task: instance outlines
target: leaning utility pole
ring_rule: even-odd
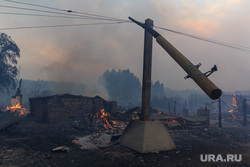
[[[195,65],[192,63],[180,52],[168,41],[151,27],[141,23],[137,21],[130,17],[129,18],[130,20],[143,28],[147,31],[154,37],[155,37],[157,42],[174,60],[182,67],[185,72],[186,70],[187,76],[183,78],[186,78],[184,79],[191,78],[192,78],[197,85],[212,99],[215,100],[219,98],[221,96],[222,92],[212,81],[208,79],[208,75],[209,77],[213,72],[217,71],[217,67],[215,64],[214,66],[210,71],[203,73],[199,70],[200,65],[202,64]]]

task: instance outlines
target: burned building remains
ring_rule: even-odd
[[[42,97],[31,98],[29,99],[30,103],[30,108],[31,116],[35,120],[41,122],[60,122],[68,120],[73,120],[85,117],[91,113],[95,113],[102,109],[103,109],[107,112],[111,113],[116,112],[117,108],[117,103],[114,101],[107,101],[98,96],[92,97],[78,96],[67,94],[63,94],[65,95],[58,95]]]

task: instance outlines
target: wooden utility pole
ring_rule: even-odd
[[[174,115],[176,115],[176,100],[174,100]]]
[[[141,113],[141,117],[140,119],[144,121],[150,120],[150,106],[151,88],[151,78],[152,60],[152,46],[153,38],[151,34],[147,31],[145,29],[144,44],[144,52],[143,71],[143,76],[142,95]],[[146,21],[145,19],[145,25],[150,27],[153,26],[153,22],[151,19],[147,19]]]
[[[242,106],[243,110],[243,126],[247,126],[247,102],[246,104],[247,99],[245,98],[244,97]]]
[[[219,118],[218,116],[219,123],[219,127],[222,128],[222,121],[221,108],[221,98],[219,98],[219,104],[218,102],[219,110]]]
[[[152,56],[152,44],[153,40],[152,36],[149,32],[145,30],[144,43],[143,71],[142,94],[142,100],[141,109],[140,120],[131,120],[125,130],[123,134],[121,135],[120,140],[121,145],[141,153],[157,152],[175,149],[176,147],[171,137],[168,132],[168,130],[163,123],[159,121],[155,121],[150,117],[151,83]],[[153,21],[148,18],[143,25],[147,27],[153,27]]]

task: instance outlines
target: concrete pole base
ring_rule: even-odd
[[[138,152],[141,153],[150,153],[169,150],[175,149],[176,147],[166,127],[162,122],[158,121],[150,121],[132,120],[126,128],[125,131],[120,138],[120,141],[121,145]]]

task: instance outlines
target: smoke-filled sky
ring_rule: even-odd
[[[20,66],[22,78],[35,80],[39,79],[59,81],[65,81],[88,84],[95,83],[105,70],[120,69],[129,69],[133,73],[141,80],[142,76],[144,32],[142,28],[133,23],[128,23],[105,25],[96,25],[49,28],[25,29],[2,29],[4,28],[38,26],[47,25],[63,25],[93,23],[105,23],[111,21],[99,20],[45,17],[3,14],[3,12],[32,14],[55,15],[59,14],[35,12],[3,7],[1,5],[43,10],[57,12],[62,12],[54,10],[24,5],[16,3],[0,0],[0,31],[5,33],[12,37],[19,47],[21,51],[21,56],[18,66]],[[248,47],[250,42],[250,12],[249,8],[250,4],[249,0],[140,0],[73,0],[23,0],[17,2],[22,2],[81,12],[126,19],[130,16],[142,22],[149,17],[153,20],[155,26],[159,26],[182,32],[204,37]],[[201,71],[206,72],[216,63],[218,71],[208,77],[224,91],[246,90],[250,90],[250,52],[246,52],[202,41],[154,28],[170,42],[194,64],[202,63]],[[152,80],[155,81],[159,80],[167,87],[174,89],[199,89],[197,85],[190,79],[184,80],[185,73],[179,66],[154,40],[153,49]]]

